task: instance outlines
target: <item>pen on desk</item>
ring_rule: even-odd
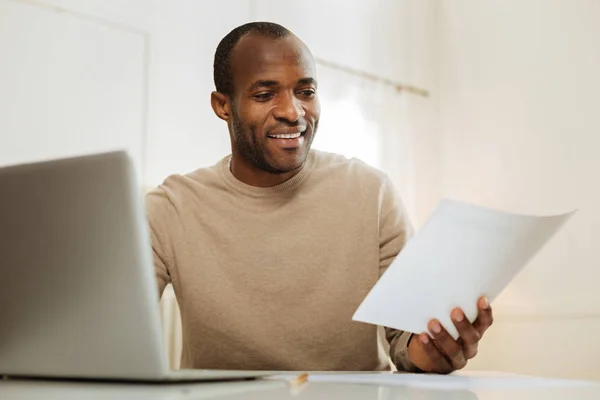
[[[308,381],[308,377],[309,377],[308,373],[302,373],[291,381],[291,385],[296,387],[302,385]]]
[[[289,381],[289,387],[290,393],[292,396],[296,396],[300,394],[304,389],[306,386],[307,381],[308,383],[308,373],[303,373],[301,374],[295,378]]]

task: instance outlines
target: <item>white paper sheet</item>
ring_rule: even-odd
[[[477,299],[484,294],[492,302],[538,251],[576,211],[553,216],[526,216],[497,211],[452,200],[443,200],[424,226],[407,244],[360,305],[354,315],[353,320],[389,327],[414,333],[427,332],[427,323],[435,317],[456,340],[458,333],[449,316],[453,308],[462,307],[469,321],[473,322],[477,315]]]
[[[557,388],[570,388],[600,385],[596,382],[573,380],[544,378],[498,373],[488,373],[484,374],[459,372],[451,375],[419,374],[389,373],[325,373],[309,374],[308,382],[364,384],[392,386],[405,386],[424,389],[445,390],[475,390],[479,389],[492,390]],[[293,380],[297,375],[273,375],[267,379],[286,380]]]

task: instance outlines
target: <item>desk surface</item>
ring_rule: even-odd
[[[256,399],[267,400],[294,399],[321,400],[338,398],[348,400],[405,400],[409,399],[430,400],[498,400],[508,398],[516,400],[553,400],[574,399],[583,400],[600,399],[600,384],[593,383],[568,387],[525,388],[495,389],[478,388],[470,390],[447,390],[416,388],[404,386],[376,385],[345,383],[310,382],[299,388],[292,388],[287,382],[262,380],[220,383],[167,384],[134,384],[70,382],[30,380],[0,380],[0,399],[28,400],[32,399],[65,400],[78,400],[82,399],[99,400],[184,400],[209,399],[252,400]]]

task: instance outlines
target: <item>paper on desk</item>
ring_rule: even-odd
[[[416,388],[440,390],[474,390],[478,389],[493,390],[526,389],[553,388],[571,388],[598,385],[598,382],[561,379],[555,379],[499,373],[491,373],[460,372],[449,375],[394,373],[331,373],[309,374],[308,382],[337,383],[362,384],[392,386],[404,386]],[[292,380],[294,375],[273,375],[266,379],[283,380]]]
[[[472,323],[477,315],[477,299],[483,294],[492,302],[538,251],[576,211],[558,215],[541,217],[520,215],[497,211],[452,200],[443,200],[422,229],[407,244],[360,305],[354,315],[353,320],[389,327],[414,333],[427,332],[427,322],[435,317],[456,340],[458,333],[449,316],[453,308],[461,307]]]

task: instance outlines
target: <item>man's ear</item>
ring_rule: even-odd
[[[231,111],[229,97],[225,94],[215,91],[211,92],[211,105],[215,114],[221,119],[227,121],[229,120],[232,114]]]

